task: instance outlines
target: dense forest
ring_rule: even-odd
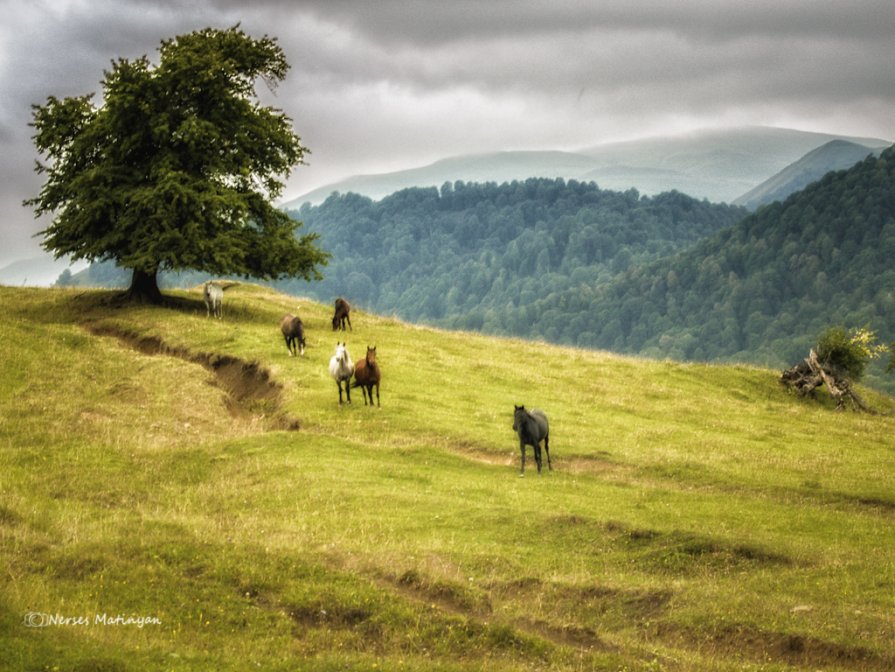
[[[557,292],[511,312],[506,324],[517,324],[529,319],[548,326],[556,340],[624,352],[679,359],[747,361],[774,366],[792,364],[804,356],[816,337],[829,325],[870,326],[885,343],[895,338],[895,148],[891,147],[876,158],[870,157],[849,170],[832,173],[781,203],[770,204],[738,223],[669,258],[635,267],[610,283],[580,285],[573,290]],[[888,388],[877,367],[867,379]],[[452,324],[463,327],[465,319],[455,319]]]
[[[561,333],[538,320],[516,321],[516,311],[557,293],[600,285],[628,269],[676,252],[704,237],[734,224],[748,214],[745,209],[699,201],[676,192],[645,198],[633,189],[623,193],[599,189],[595,184],[557,179],[530,179],[523,182],[472,184],[458,182],[437,188],[411,188],[377,201],[353,194],[334,194],[319,206],[304,205],[296,214],[308,231],[320,233],[320,245],[334,255],[320,283],[288,282],[277,285],[292,293],[327,300],[341,294],[370,309],[410,319],[492,332],[558,339]]]

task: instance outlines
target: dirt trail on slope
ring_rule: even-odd
[[[184,347],[171,346],[158,337],[141,335],[115,326],[84,324],[84,328],[93,335],[116,338],[126,346],[147,355],[166,355],[201,365],[213,373],[218,385],[227,395],[226,404],[229,412],[235,417],[249,415],[261,417],[267,430],[298,430],[301,423],[282,409],[282,386],[274,380],[269,370],[257,362],[249,362],[233,356],[218,353],[194,352]]]

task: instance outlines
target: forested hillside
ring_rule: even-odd
[[[765,207],[736,225],[671,258],[631,269],[616,281],[558,293],[515,311],[514,318],[524,315],[558,329],[558,340],[626,352],[700,360],[745,360],[775,365],[797,361],[824,328],[834,323],[852,327],[869,325],[887,342],[895,335],[895,150],[891,147],[878,158],[870,157],[849,170],[832,173],[782,202]]]
[[[283,290],[327,300],[341,294],[377,312],[394,313],[406,319],[458,324],[473,329],[557,339],[561,332],[541,320],[514,321],[515,311],[558,292],[573,291],[580,286],[596,286],[632,267],[672,253],[739,221],[746,213],[745,209],[699,201],[675,192],[645,198],[632,189],[624,193],[601,190],[595,184],[557,179],[530,179],[524,182],[473,184],[459,182],[436,188],[406,189],[377,202],[355,194],[333,195],[319,206],[306,205],[296,214],[309,232],[319,232],[321,246],[334,255],[320,283],[290,282],[277,285]]]
[[[814,339],[829,325],[871,326],[885,343],[895,338],[895,180],[892,148],[847,170],[832,173],[798,193],[749,215],[743,208],[698,201],[674,191],[653,197],[601,190],[593,183],[535,178],[501,185],[456,183],[441,188],[410,188],[378,201],[354,194],[335,194],[318,206],[305,205],[295,214],[333,256],[322,282],[277,282],[279,289],[329,302],[341,294],[363,308],[438,325],[681,360],[750,362],[778,367],[789,366],[805,356]],[[892,378],[871,367],[867,381],[891,389]],[[162,279],[167,284],[196,284],[206,278],[190,274]],[[91,275],[109,274],[109,285],[116,269],[94,265]]]

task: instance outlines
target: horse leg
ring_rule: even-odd
[[[339,402],[340,406],[343,402],[342,393],[342,384],[341,380],[336,380],[337,385],[339,392]]]
[[[289,337],[288,336],[284,336],[285,343],[290,356],[293,356],[293,350],[291,346]]]
[[[538,475],[540,476],[541,472],[542,464],[540,441],[536,441],[534,444],[534,449],[535,459],[537,466]]]
[[[349,330],[353,332],[353,330],[351,326],[350,316],[347,314],[346,314],[344,319],[347,320]]]
[[[546,454],[548,463],[548,467],[551,472],[552,470],[552,464],[550,459],[549,446],[549,431],[544,440],[545,442],[544,447]]]
[[[521,464],[520,471],[520,477],[524,477],[525,463],[525,444],[521,439],[520,441]]]
[[[380,401],[380,386],[378,382],[375,385],[376,392],[377,406],[381,408]],[[372,404],[372,389],[371,391],[371,406]]]
[[[350,377],[347,379],[345,379],[345,388],[347,399],[347,403],[351,404],[350,393]]]

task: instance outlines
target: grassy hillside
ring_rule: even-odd
[[[834,413],[828,400],[802,401],[786,394],[772,370],[659,362],[410,326],[396,320],[357,312],[347,341],[354,356],[376,343],[384,376],[381,409],[340,405],[326,368],[337,337],[330,331],[331,308],[244,284],[226,292],[223,322],[206,319],[199,291],[179,293],[177,308],[116,306],[107,292],[0,288],[2,355],[0,409],[0,667],[12,670],[246,670],[440,669],[673,670],[893,669],[895,629],[893,417]],[[511,428],[513,402],[544,408],[550,416],[554,472],[518,478],[518,449]],[[309,349],[305,359],[288,358],[276,325],[282,313],[297,310],[306,323]],[[891,414],[895,402],[867,391],[871,403]],[[67,624],[27,627],[48,621],[32,611],[70,619]]]

